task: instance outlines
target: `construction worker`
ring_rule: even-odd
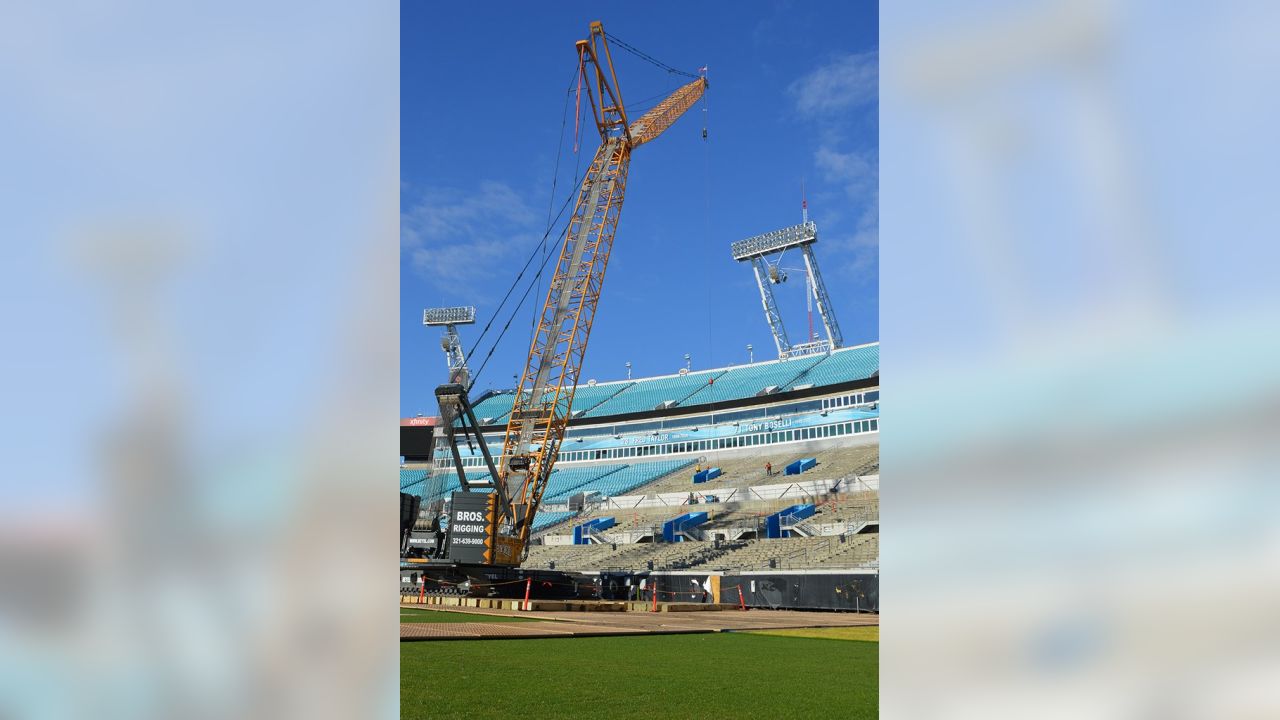
[[[765,465],[766,472],[766,476],[768,477],[772,476],[773,473],[771,461],[767,461]]]

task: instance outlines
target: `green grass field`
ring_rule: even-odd
[[[856,626],[854,627],[834,627],[747,631],[753,634],[826,639],[855,640],[879,642],[879,626]]]
[[[401,720],[424,720],[440,718],[637,718],[667,720],[674,718],[876,718],[878,713],[878,644],[874,642],[735,633],[687,635],[401,643]]]
[[[454,623],[477,622],[495,623],[510,622],[528,622],[541,621],[535,618],[489,615],[400,607],[400,623]]]

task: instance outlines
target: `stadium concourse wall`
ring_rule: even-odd
[[[722,574],[691,571],[656,571],[631,575],[605,572],[600,574],[602,599],[652,600],[652,593],[656,583],[660,602],[674,602],[744,604],[747,608],[763,609],[822,610],[878,613],[879,569],[847,569],[833,570],[814,569],[801,571],[785,571],[765,570]]]
[[[632,425],[645,421],[693,419],[697,416],[724,414],[761,407],[861,392],[874,392],[878,402],[879,372],[866,378],[843,380],[811,387],[799,387],[762,396],[741,397],[730,400],[691,405],[683,405],[601,416],[576,416],[568,421],[567,443],[583,428],[594,428],[600,432],[612,425]],[[401,456],[408,462],[430,462],[436,460],[431,448],[431,437],[435,432],[438,419],[421,417],[401,419]],[[506,423],[482,424],[479,431],[487,436],[497,437],[506,430]]]
[[[879,489],[879,474],[858,477],[848,485],[840,480],[812,480],[778,484],[723,488],[716,490],[715,500],[704,500],[697,503],[698,507],[721,508],[730,503],[763,502],[791,499],[806,501],[834,492],[853,492]],[[683,509],[689,507],[689,491],[610,497],[592,508],[591,513],[623,512],[642,508],[660,508]],[[544,544],[572,544],[572,535],[542,535]]]
[[[805,410],[745,423],[728,420],[706,422],[699,426],[654,431],[648,428],[633,428],[622,424],[606,426],[606,432],[589,439],[566,438],[557,461],[557,466],[605,461],[628,463],[673,456],[698,456],[714,454],[717,458],[732,459],[758,454],[764,447],[785,448],[792,451],[874,443],[879,429],[879,413],[877,409]],[[471,471],[483,471],[483,460],[477,451],[460,448],[463,464]],[[433,465],[438,469],[452,468],[454,460],[440,449]],[[492,440],[495,444],[501,441],[495,436]]]

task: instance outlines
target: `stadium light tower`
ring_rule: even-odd
[[[627,375],[627,380],[630,380],[632,376],[632,364],[629,360],[625,364]]]
[[[457,331],[456,326],[462,324],[473,324],[475,320],[475,308],[471,306],[434,308],[424,310],[423,322],[424,326],[442,326],[446,329],[440,343],[446,355],[450,383],[456,383],[470,388],[470,373]]]
[[[812,248],[817,239],[816,224],[807,220],[803,223],[731,243],[732,257],[739,262],[751,262],[760,292],[765,315],[781,358],[795,357],[823,352],[842,347],[843,339]],[[803,343],[792,345],[789,340],[773,294],[772,285],[780,282],[782,277],[778,266],[783,252],[798,247],[803,256],[811,294],[817,304],[827,335],[826,340],[814,340],[811,336]],[[771,265],[768,257],[779,254],[778,261]]]
[[[753,354],[753,345],[749,343],[745,346],[748,353],[749,359],[749,364],[754,363]]]
[[[685,369],[687,371],[691,369],[691,354],[685,352],[684,359],[686,364]]]

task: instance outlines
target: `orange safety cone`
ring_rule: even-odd
[[[740,584],[737,589],[738,589],[740,600],[740,608],[743,612],[746,610],[744,598],[741,586]]]
[[[658,591],[656,581],[655,582],[653,590],[653,595],[652,612],[658,612],[657,604],[658,606]]]
[[[523,610],[528,612],[530,608],[529,604],[531,588],[531,578],[527,578],[526,583],[526,590],[524,599]]]

